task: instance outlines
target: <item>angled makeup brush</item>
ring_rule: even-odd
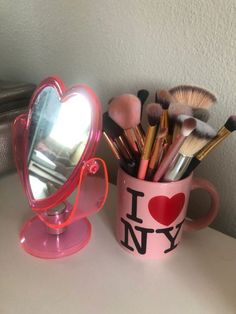
[[[158,182],[162,177],[168,168],[170,164],[175,157],[178,153],[179,150],[187,136],[189,136],[193,131],[196,127],[197,123],[195,119],[191,117],[184,120],[181,127],[179,136],[177,138],[174,143],[172,143],[162,161],[159,167],[154,176],[153,181]]]
[[[215,137],[208,142],[200,151],[198,151],[192,159],[188,167],[183,176],[183,178],[187,177],[201,162],[209,153],[227,137],[233,132],[236,130],[236,115],[232,115],[234,116],[230,116],[226,122],[223,127],[220,128]]]
[[[138,172],[138,177],[139,179],[143,179],[145,178],[151,152],[157,129],[158,124],[162,113],[162,109],[160,105],[155,103],[150,103],[146,108],[146,110],[148,118],[148,124],[149,124],[146,135],[144,143],[144,145],[141,157]]]
[[[203,108],[208,109],[216,102],[216,98],[213,94],[206,90],[202,88],[194,86],[182,85],[180,85],[169,90],[170,93],[175,100],[176,102],[187,105],[194,108]]]
[[[143,139],[141,135],[136,132],[134,137],[134,131],[140,123],[141,109],[141,103],[139,99],[135,95],[129,94],[124,94],[114,98],[109,105],[108,111],[109,115],[120,127],[124,129],[127,137],[134,150],[138,151],[138,150],[142,149],[143,145]],[[136,144],[139,148],[137,150]]]
[[[177,103],[176,102],[170,104],[168,112],[169,116],[169,134],[172,138],[172,142],[175,141],[175,138],[177,134],[176,123],[178,116],[183,114],[189,116],[193,116],[193,109],[190,107],[186,105]],[[179,128],[178,129],[179,131]]]
[[[216,131],[209,125],[199,120],[195,119],[197,123],[195,129],[185,140],[176,156],[173,161],[168,168],[163,178],[165,182],[166,181],[176,181],[181,179],[188,167],[193,156],[208,142],[216,135]],[[182,115],[183,122],[187,117]]]
[[[210,114],[208,110],[204,108],[193,108],[193,116],[197,119],[202,120],[200,121],[207,122],[209,120],[210,116]]]
[[[126,137],[124,135],[124,130],[118,125],[109,117],[108,112],[103,113],[103,133],[106,133],[107,135],[106,139],[110,139],[115,142],[117,150],[119,151],[119,155],[126,159],[126,160],[130,160],[132,161],[135,159],[132,153],[132,151],[128,142],[127,141]],[[111,142],[110,140],[109,145],[111,148]],[[114,153],[114,148],[113,151]]]
[[[152,180],[152,178],[156,170],[160,157],[161,149],[162,151],[163,142],[167,135],[167,129],[165,128],[159,130],[154,142],[153,147],[151,154],[151,157],[149,162],[147,171],[146,176],[145,178],[148,180]]]

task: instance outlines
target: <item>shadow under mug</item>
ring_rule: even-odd
[[[187,231],[192,231],[201,229],[208,226],[215,218],[219,209],[219,195],[214,186],[208,180],[200,178],[193,178],[192,174],[188,177],[182,180],[174,182],[151,182],[138,179],[129,175],[120,168],[118,172],[117,184],[118,192],[116,230],[117,240],[126,251],[140,257],[155,259],[168,255],[174,252],[180,241],[183,229]],[[211,203],[206,215],[195,220],[190,220],[186,219],[186,215],[190,192],[195,189],[205,189],[210,195]]]

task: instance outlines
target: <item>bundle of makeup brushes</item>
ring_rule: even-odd
[[[103,134],[116,158],[119,162],[122,169],[130,175],[139,179],[157,182],[167,182],[180,180],[188,176],[209,153],[214,148],[236,129],[236,116],[230,116],[224,125],[216,132],[207,122],[210,116],[209,110],[216,102],[216,97],[211,93],[205,89],[193,86],[178,86],[169,90],[162,90],[155,94],[155,103],[149,103],[145,109],[147,115],[148,123],[146,131],[142,128],[141,122],[143,107],[149,95],[148,91],[143,89],[137,92],[137,96],[130,94],[125,94],[112,98],[109,102],[108,107],[108,111],[103,114]]]

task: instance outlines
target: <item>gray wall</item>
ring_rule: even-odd
[[[230,114],[236,113],[235,105],[236,99],[236,0],[171,0],[167,1],[141,0],[109,0],[56,0],[36,0],[6,1],[0,0],[0,38],[1,42],[0,67],[1,78],[31,81],[37,83],[47,75],[58,74],[69,85],[82,82],[90,85],[98,94],[105,108],[109,98],[114,95],[126,92],[134,92],[144,86],[154,93],[155,89],[167,88],[180,84],[194,84],[207,88],[217,95],[218,103],[212,110],[212,117],[210,121],[214,127],[219,128]],[[236,236],[236,181],[235,177],[236,161],[236,153],[235,136],[231,136],[227,141],[211,154],[197,170],[197,174],[205,177],[215,183],[221,195],[221,212],[214,224],[215,227],[230,235]],[[106,145],[102,142],[98,153],[107,157],[111,179],[115,179],[116,163]],[[197,207],[197,212],[205,209],[207,200],[194,193],[190,208]]]

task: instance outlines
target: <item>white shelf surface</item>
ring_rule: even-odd
[[[210,228],[194,233],[184,234],[182,242],[176,250],[175,254],[159,261],[147,261],[136,258],[124,252],[115,239],[114,232],[114,221],[116,202],[116,186],[110,185],[109,197],[103,210],[90,218],[93,228],[91,241],[84,249],[75,255],[55,260],[45,260],[33,257],[21,249],[18,234],[23,223],[32,215],[17,174],[12,174],[1,178],[0,183],[0,195],[1,199],[0,222],[0,314],[35,314],[39,313],[48,314],[140,314],[162,313],[201,314],[236,314],[236,240]]]

